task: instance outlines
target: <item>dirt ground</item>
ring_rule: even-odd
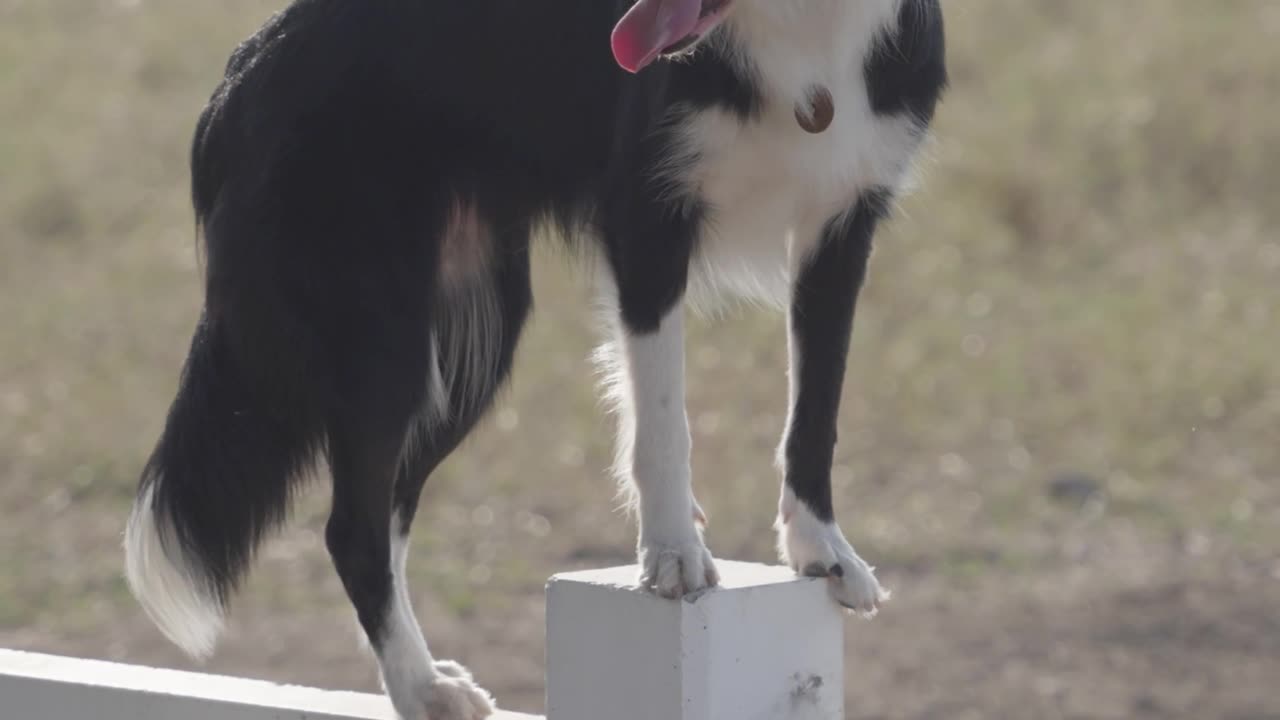
[[[1270,0],[1075,0],[948,2],[954,86],[942,109],[921,186],[882,235],[854,336],[835,475],[841,524],[895,595],[877,619],[847,623],[849,718],[1280,718],[1280,202],[1280,5]],[[120,535],[138,471],[159,430],[198,307],[200,290],[187,197],[186,146],[196,116],[235,41],[260,24],[280,0],[158,3],[145,0],[0,0],[0,516],[0,646],[192,668],[143,618],[121,579]],[[437,654],[466,661],[506,708],[542,710],[543,584],[552,572],[628,563],[634,538],[606,476],[612,430],[596,401],[588,358],[594,339],[583,279],[554,252],[537,263],[538,310],[508,395],[484,427],[429,483],[410,556],[417,612]],[[777,481],[771,460],[784,415],[782,318],[767,310],[743,309],[692,324],[688,358],[696,490],[712,518],[708,539],[717,556],[770,562]],[[234,608],[228,634],[206,670],[337,688],[376,689],[376,678],[320,541],[327,501],[321,476],[284,535],[271,543]]]

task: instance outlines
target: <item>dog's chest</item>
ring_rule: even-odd
[[[848,208],[862,190],[875,186],[897,186],[920,138],[909,118],[876,115],[869,100],[865,72],[867,58],[877,43],[894,30],[897,3],[890,0],[821,0],[806,2],[774,0],[772,5],[747,1],[730,29],[743,61],[750,63],[761,100],[759,116],[746,121],[717,109],[701,113],[691,121],[691,138],[697,156],[693,172],[701,194],[722,224],[735,214],[757,215],[762,209],[797,224],[819,217],[821,221]],[[818,133],[807,131],[796,118],[797,108],[809,109],[814,91],[831,93],[833,113],[830,126]]]
[[[758,114],[748,120],[720,108],[696,111],[686,121],[687,180],[708,211],[703,247],[709,257],[730,254],[740,267],[745,260],[753,276],[751,285],[766,289],[771,258],[800,255],[815,242],[827,220],[851,208],[861,193],[870,188],[899,186],[921,137],[919,130],[908,117],[876,115],[869,100],[865,72],[867,56],[894,29],[898,0],[771,0],[775,3],[739,0],[744,5],[733,19],[727,36],[750,73],[760,100]],[[797,107],[807,108],[817,88],[830,93],[834,110],[829,127],[818,134],[804,129],[796,116]]]

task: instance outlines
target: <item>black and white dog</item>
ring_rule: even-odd
[[[834,522],[830,478],[839,402],[853,315],[876,227],[907,178],[946,81],[940,0],[418,0],[297,0],[236,51],[197,127],[192,154],[194,204],[207,252],[205,306],[163,435],[146,468],[126,535],[127,573],[135,594],[168,637],[194,655],[210,653],[231,596],[264,536],[281,522],[300,479],[323,452],[334,478],[326,546],[379,660],[385,687],[399,715],[412,720],[469,720],[489,715],[493,703],[460,666],[432,658],[411,608],[404,570],[408,534],[424,481],[483,415],[508,373],[531,302],[530,242],[545,225],[597,252],[613,317],[609,349],[620,418],[618,466],[638,506],[640,582],[663,596],[679,596],[717,583],[690,477],[690,436],[684,403],[683,303],[687,297],[735,293],[789,304],[790,408],[778,456],[784,478],[777,524],[781,557],[799,572],[826,576],[837,602],[870,614],[887,595]]]

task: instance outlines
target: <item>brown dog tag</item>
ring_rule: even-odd
[[[809,88],[808,99],[807,113],[800,103],[795,107],[795,117],[801,128],[812,134],[818,134],[824,132],[832,123],[834,116],[834,105],[832,95],[826,87],[819,85]]]

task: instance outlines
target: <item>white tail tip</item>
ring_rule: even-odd
[[[152,620],[169,639],[192,657],[202,659],[210,655],[224,624],[224,610],[208,583],[181,550],[170,523],[164,518],[157,518],[153,505],[153,484],[136,500],[125,534],[126,574],[131,590]]]

